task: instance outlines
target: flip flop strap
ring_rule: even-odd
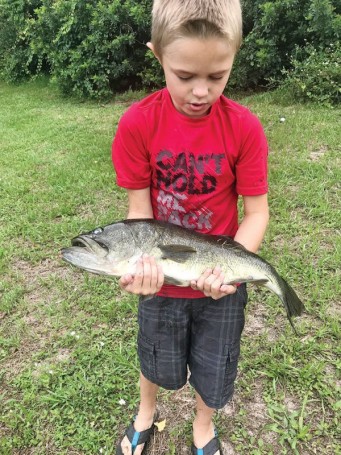
[[[133,453],[134,451],[138,445],[146,443],[148,440],[152,431],[153,431],[153,426],[150,428],[146,430],[140,432],[136,431],[132,423],[128,428],[126,431],[126,434],[132,446]]]
[[[215,454],[219,449],[220,451],[220,445],[218,437],[214,437],[207,445],[200,449],[196,448],[193,444],[193,452],[192,450],[193,455],[211,455]]]

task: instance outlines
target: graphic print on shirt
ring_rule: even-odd
[[[162,150],[157,154],[156,161],[156,182],[158,190],[157,204],[158,218],[187,228],[202,231],[210,230],[212,227],[211,219],[213,212],[200,205],[200,196],[211,194],[216,190],[217,184],[217,176],[222,174],[223,161],[227,158],[224,153],[209,153],[196,156],[190,152],[174,153],[168,150]],[[187,201],[190,199],[194,199],[196,203],[189,209]]]

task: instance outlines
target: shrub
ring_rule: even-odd
[[[108,97],[113,92],[130,88],[143,88],[158,87],[164,84],[163,74],[159,64],[147,49],[146,44],[150,37],[151,0],[0,0],[0,76],[10,81],[18,81],[42,72],[50,73],[64,93],[72,93],[82,97]],[[325,51],[328,59],[336,59],[335,53],[330,50],[330,44],[338,42],[341,32],[340,0],[243,0],[244,42],[236,60],[229,84],[231,88],[246,89],[269,85],[273,81],[280,82],[284,77],[299,78],[303,84],[304,72],[299,70],[300,64],[318,66],[314,58],[322,59]],[[318,57],[308,49],[317,49]]]
[[[143,69],[139,74],[141,78],[143,86],[146,88],[161,88],[165,86],[165,82],[164,73],[159,61],[155,57],[153,53],[149,49],[145,56],[145,61]]]
[[[35,9],[43,3],[39,0],[0,0],[0,75],[6,80],[12,82],[19,82],[39,72],[43,65],[43,59],[32,50],[30,46],[30,42],[31,38],[29,30],[31,21],[34,21],[35,15]]]
[[[267,85],[269,81],[275,79],[280,80],[284,75],[283,68],[289,69],[293,62],[293,56],[297,54],[297,49],[304,49],[307,44],[323,50],[333,42],[337,41],[341,33],[340,6],[339,0],[276,0],[272,1],[258,0],[244,0],[243,4],[244,22],[244,42],[237,60],[232,77],[231,84],[243,88],[255,87],[259,85]]]
[[[306,47],[306,58],[298,60],[293,58],[292,63],[292,69],[284,71],[285,80],[282,84],[282,86],[292,92],[296,99],[315,101],[320,104],[330,105],[339,103],[341,96],[341,49],[339,44],[331,45],[322,51],[317,50],[312,46]]]
[[[112,91],[125,89],[139,82],[138,73],[142,70],[146,48],[145,44],[149,36],[147,24],[150,16],[151,0],[138,1],[134,0],[92,0],[85,2],[81,0],[43,0],[43,6],[37,10],[37,19],[32,26],[32,40],[31,45],[34,49],[35,53],[47,55],[52,74],[64,93],[73,93],[79,96],[102,97],[110,95]]]
[[[19,81],[43,71],[51,74],[64,93],[73,93],[79,96],[100,97],[108,96],[114,91],[141,84],[140,73],[146,65],[145,60],[146,48],[145,44],[149,38],[151,0],[82,0],[0,0],[0,76],[8,81]]]

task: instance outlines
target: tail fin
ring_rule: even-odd
[[[293,289],[283,278],[279,277],[279,284],[281,291],[280,297],[285,307],[289,321],[295,333],[297,334],[296,330],[291,319],[292,316],[300,316],[305,309],[303,304]]]

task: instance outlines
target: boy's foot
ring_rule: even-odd
[[[212,423],[209,428],[200,427],[194,423],[193,426],[193,443],[191,447],[191,455],[222,455],[221,447],[220,446],[220,442],[218,438],[217,433]]]
[[[154,423],[158,417],[156,412],[154,417],[145,419],[138,416],[136,418],[129,426],[126,430],[123,438],[116,450],[116,455],[140,455],[145,453],[146,448],[151,436],[153,433],[155,428]]]
[[[194,455],[222,455],[222,452],[221,452],[219,439],[215,436],[212,440],[202,448],[198,448],[192,444],[191,449],[191,454]]]

